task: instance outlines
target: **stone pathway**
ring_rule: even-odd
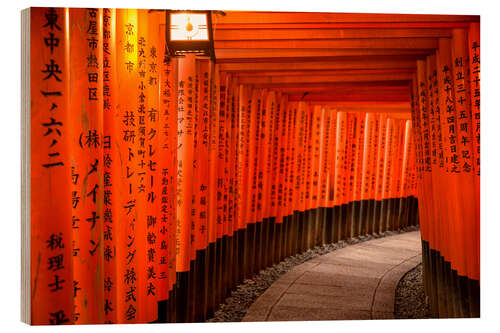
[[[270,288],[256,300],[248,310],[242,321],[289,321],[334,320],[394,319],[394,308],[395,290],[402,276],[421,262],[421,250],[420,233],[415,231],[368,241],[343,248],[306,262],[294,268],[272,284]]]

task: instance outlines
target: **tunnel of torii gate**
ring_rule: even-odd
[[[165,14],[161,11],[122,9],[54,9],[59,16],[59,46],[53,50],[46,47],[46,8],[34,8],[31,14],[31,48],[41,50],[39,56],[31,58],[32,102],[32,139],[32,152],[32,201],[38,204],[32,211],[32,267],[37,267],[38,290],[32,293],[32,323],[48,323],[55,303],[73,323],[193,322],[207,320],[235,286],[264,268],[318,245],[420,225],[425,291],[434,314],[441,317],[479,317],[480,89],[480,37],[479,16],[252,12],[211,12],[215,58],[190,53],[179,57],[165,57]],[[43,135],[48,98],[39,93],[61,83],[67,97],[58,104],[60,117],[65,119],[61,147],[65,166],[45,168],[51,148]],[[53,268],[43,265],[51,254],[46,239],[57,233],[65,236],[65,270],[60,270],[57,279],[76,282],[75,286],[56,293],[44,287],[54,280]],[[59,81],[46,79],[45,67],[52,58],[60,65]],[[96,44],[89,43],[89,23],[96,17]],[[47,193],[62,200],[56,203],[46,199]]]

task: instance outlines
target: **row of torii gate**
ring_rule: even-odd
[[[39,96],[39,84],[45,88],[61,87],[71,96],[59,107],[66,120],[63,144],[68,158],[59,169],[38,167],[52,147],[40,140],[31,142],[41,153],[32,158],[32,205],[38,205],[32,218],[32,268],[51,257],[45,241],[52,235],[70,235],[61,251],[69,260],[57,278],[76,282],[81,293],[43,288],[54,279],[53,267],[42,265],[32,278],[31,323],[50,323],[51,306],[59,303],[70,323],[193,322],[209,318],[233,287],[263,268],[311,247],[371,233],[421,225],[425,286],[434,313],[441,317],[479,317],[480,49],[478,16],[431,15],[240,12],[212,13],[216,61],[191,54],[178,58],[157,57],[165,47],[165,17],[162,12],[130,9],[55,9],[62,19],[60,49],[54,53],[44,48],[44,8],[32,11],[32,48],[42,49],[40,58],[32,58],[32,132],[45,125],[45,96]],[[96,72],[102,79],[87,82],[89,46],[87,25],[94,17],[98,18]],[[51,83],[40,70],[53,57],[62,65],[61,81]],[[111,141],[86,149],[80,140],[92,128]],[[85,178],[85,186],[71,181],[76,173],[83,174],[96,159],[103,162]],[[88,99],[89,88],[103,92],[97,102]],[[68,199],[57,203],[45,199],[47,188],[57,197]],[[75,215],[93,224],[75,229]],[[69,104],[79,110],[80,118],[69,112]],[[88,198],[79,207],[72,198]],[[80,244],[75,258],[71,244]],[[91,194],[86,183],[96,183]]]

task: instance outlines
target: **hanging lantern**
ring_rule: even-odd
[[[166,10],[166,27],[167,31],[166,35],[167,53],[170,56],[179,56],[188,53],[200,53],[210,57],[215,60],[213,40],[212,20],[211,11],[186,11]]]

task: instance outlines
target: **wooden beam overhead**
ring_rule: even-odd
[[[393,81],[389,81],[392,85],[370,85],[360,86],[362,85],[354,86],[348,86],[312,87],[305,87],[301,86],[293,87],[287,87],[279,88],[279,91],[291,95],[298,95],[302,96],[306,91],[310,94],[332,94],[363,93],[367,92],[380,93],[401,93],[410,92],[409,88],[407,84],[403,84],[399,85],[394,83]]]
[[[255,83],[251,85],[255,88],[267,88],[278,89],[299,88],[305,91],[309,90],[312,88],[318,88],[325,89],[341,87],[349,87],[353,88],[362,87],[377,86],[382,87],[403,86],[410,87],[411,80],[406,79],[404,80],[395,80],[387,81],[385,80],[373,81],[337,82],[319,82],[321,83],[313,82],[314,83],[308,82],[280,83]]]
[[[294,22],[282,23],[215,23],[215,29],[219,30],[264,29],[393,29],[397,28],[406,29],[449,29],[460,28],[467,29],[472,21],[457,21],[453,22],[346,22],[333,22],[301,23]]]
[[[281,40],[320,39],[368,39],[375,38],[379,39],[390,38],[446,38],[451,36],[451,29],[251,29],[243,29],[225,30],[214,30],[214,41],[247,40]]]
[[[349,101],[345,102],[331,101],[313,101],[309,103],[313,105],[318,104],[324,105],[328,108],[333,109],[349,112],[376,112],[399,113],[411,113],[411,105],[409,101],[371,101],[355,102]]]
[[[331,107],[352,108],[356,107],[371,108],[384,108],[390,111],[394,111],[394,110],[410,108],[411,107],[410,102],[386,102],[368,101],[363,102],[331,102],[327,104]]]
[[[237,82],[241,84],[275,84],[298,83],[318,83],[343,82],[352,82],[375,81],[392,81],[411,80],[413,73],[390,73],[388,74],[374,74],[352,75],[340,75],[318,76],[313,76],[309,75],[305,76],[298,76],[262,77],[244,77],[236,78]]]
[[[253,71],[243,72],[245,71],[229,72],[234,77],[258,77],[263,76],[267,77],[272,76],[276,77],[283,76],[320,76],[343,75],[352,75],[375,74],[402,73],[414,73],[416,72],[415,68],[404,68],[400,69],[349,69],[327,70],[318,70],[296,71]]]
[[[313,12],[276,12],[254,11],[226,11],[224,15],[214,15],[214,20],[215,24],[256,23],[321,23],[410,23],[419,22],[423,23],[462,22],[479,22],[479,16],[475,15],[445,15],[423,14],[377,14],[355,13],[335,13]]]
[[[333,61],[319,62],[293,62],[281,63],[277,62],[265,63],[224,63],[220,64],[220,70],[225,71],[236,72],[240,71],[244,72],[277,71],[283,72],[284,71],[322,70],[336,70],[359,69],[416,69],[416,59],[399,59],[392,57],[384,57],[382,58],[362,58],[340,59]]]
[[[322,61],[332,60],[336,57],[369,56],[394,56],[405,55],[424,56],[432,53],[435,49],[384,49],[374,48],[368,49],[364,48],[358,49],[307,49],[302,48],[290,49],[277,49],[273,48],[253,49],[217,49],[215,50],[218,63],[233,62],[249,62],[276,61],[281,62],[285,61],[308,60],[318,59]]]
[[[313,101],[309,102],[312,106],[317,105],[323,106],[328,110],[334,110],[348,112],[363,112],[384,113],[388,113],[398,115],[401,117],[401,115],[405,115],[401,119],[411,119],[411,108],[408,102],[400,102],[406,105],[396,106],[388,104],[383,104],[377,105],[374,103],[381,103],[379,102],[367,102],[371,105],[359,105],[360,102],[353,102],[353,104],[348,106],[340,104],[335,101]]]
[[[359,102],[372,101],[380,102],[382,101],[391,102],[389,101],[398,102],[410,102],[410,96],[409,89],[405,92],[394,92],[390,91],[382,92],[352,92],[348,93],[332,92],[305,94],[289,94],[289,101],[335,101],[342,102],[355,101]]]
[[[245,48],[243,49],[276,48],[280,49],[287,48],[310,48],[349,49],[373,48],[386,49],[436,49],[438,46],[438,40],[435,38],[384,38],[380,39],[336,39],[314,40],[260,40],[244,41],[238,40],[218,41],[214,41],[214,45],[215,49],[224,49]]]
[[[393,112],[389,114],[389,118],[396,119],[406,120],[410,120],[412,119],[411,114],[411,112],[403,112],[401,113],[397,112]]]

